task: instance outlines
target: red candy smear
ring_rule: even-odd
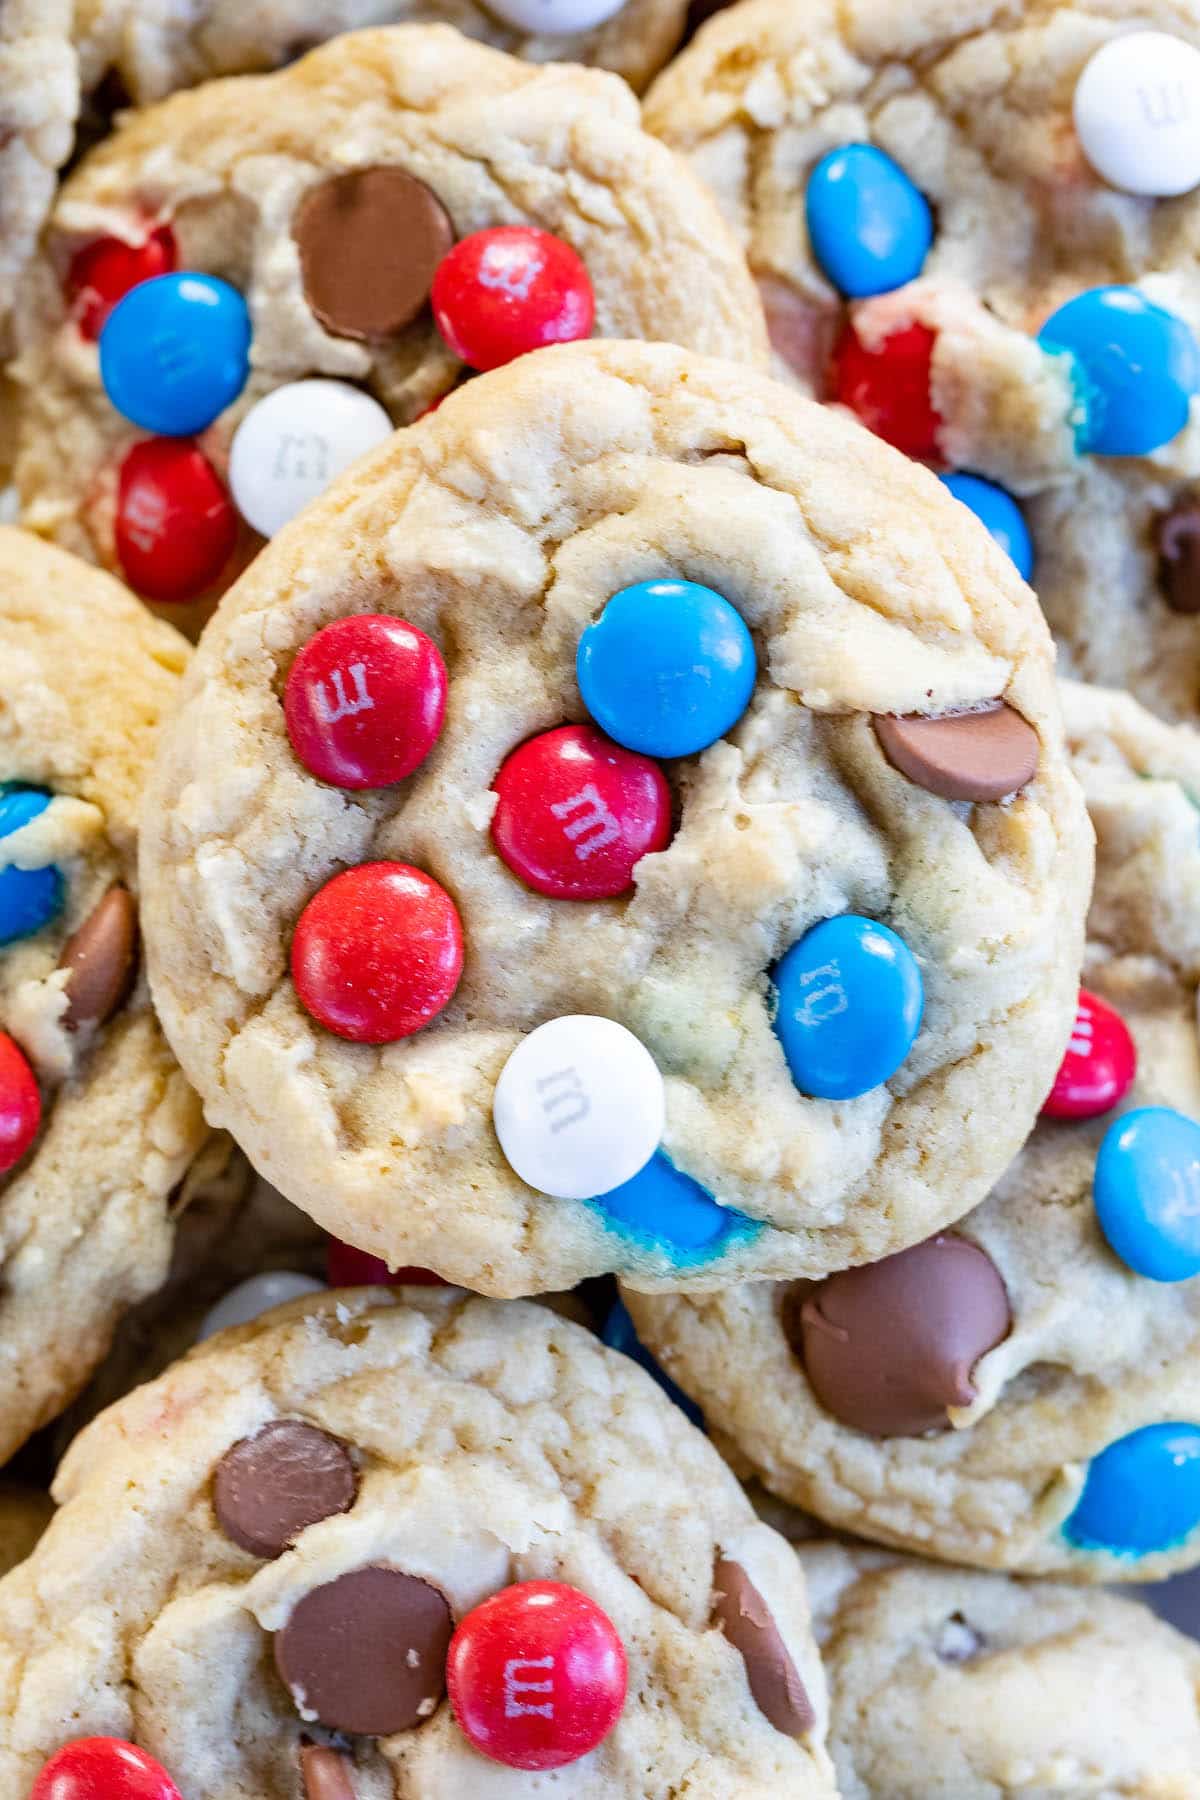
[[[46,1763],[33,1783],[29,1800],[181,1800],[178,1788],[160,1764],[145,1752],[124,1740],[105,1737],[81,1738],[65,1745]]]
[[[480,231],[460,240],[440,263],[432,283],[431,298],[436,326],[453,353],[476,370],[491,370],[539,347],[587,338],[594,322],[594,296],[587,270],[576,252],[563,240],[531,226],[501,226]]]
[[[354,867],[331,879],[308,903],[298,921],[291,949],[292,977],[302,1006],[327,1030],[355,1042],[391,1043],[419,1031],[443,1010],[456,989],[463,965],[463,939],[457,908],[443,888],[424,872],[397,862],[375,862]]]
[[[1089,1118],[1113,1109],[1128,1092],[1136,1075],[1136,1046],[1126,1025],[1114,1009],[1087,989],[1081,989],[1071,1038],[1050,1094],[1042,1107],[1043,1115],[1063,1119]]]
[[[117,553],[124,574],[132,588],[146,599],[178,604],[195,598],[217,580],[235,548],[238,534],[238,516],[218,475],[201,451],[189,439],[155,438],[134,445],[123,460],[119,476],[115,534]]]
[[[937,334],[924,324],[914,323],[886,337],[877,347],[867,348],[848,324],[834,349],[831,396],[853,410],[874,433],[915,459],[933,462],[939,461],[938,433],[942,422],[931,402],[931,362]]]
[[[548,1770],[573,1762],[598,1746],[618,1722],[626,1698],[627,1666],[624,1647],[609,1617],[587,1596],[571,1586],[549,1581],[531,1581],[501,1590],[465,1616],[452,1639],[447,1658],[447,1690],[456,1719],[473,1746],[492,1759],[523,1770]]]
[[[375,1285],[448,1285],[432,1271],[405,1265],[392,1273],[383,1260],[335,1239],[331,1239],[326,1250],[327,1281],[331,1287],[351,1287]]]
[[[445,666],[437,647],[424,633],[400,619],[384,615],[359,615],[334,622],[320,630],[300,651],[287,678],[284,702],[287,731],[298,759],[319,779],[349,789],[375,788],[395,783],[411,773],[428,755],[441,731],[448,684]]]
[[[165,225],[135,246],[113,237],[100,238],[79,250],[70,263],[65,284],[67,297],[82,336],[91,342],[98,339],[111,310],[124,295],[142,282],[175,270],[178,261],[174,233]]]
[[[671,795],[666,779],[654,760],[616,745],[592,726],[566,726],[541,734],[522,745],[505,760],[494,782],[499,801],[492,823],[492,839],[502,859],[529,887],[554,898],[584,900],[620,895],[632,885],[634,867],[645,854],[665,848],[671,836]]]
[[[35,1076],[25,1056],[11,1037],[0,1031],[0,1174],[7,1172],[19,1162],[34,1142],[41,1121],[41,1099]]]

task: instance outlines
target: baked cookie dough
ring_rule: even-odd
[[[702,1406],[709,1428],[777,1494],[845,1529],[947,1560],[1090,1580],[1150,1581],[1200,1561],[1200,1211],[1200,1066],[1196,1011],[1200,964],[1200,735],[1156,721],[1128,695],[1063,683],[1068,744],[1097,830],[1097,873],[1076,1028],[1044,1120],[988,1199],[953,1229],[902,1255],[813,1284],[759,1285],[699,1298],[625,1296],[640,1337],[670,1375]]]
[[[1200,717],[1200,353],[1200,15],[1190,0],[1035,0],[1031,3],[869,0],[849,8],[827,1],[747,0],[713,20],[652,89],[646,125],[692,159],[740,237],[764,295],[777,353],[807,390],[848,405],[892,441],[940,470],[981,479],[957,484],[1022,559],[1075,674],[1130,689],[1164,716]]]
[[[10,527],[0,532],[0,1105],[0,1463],[77,1393],[108,1348],[115,1326],[126,1310],[163,1281],[172,1240],[171,1195],[204,1137],[198,1101],[179,1072],[153,1015],[137,947],[136,817],[153,737],[175,696],[187,649],[179,635],[152,619],[110,578]]]
[[[33,1549],[53,1514],[53,1506],[49,1496],[34,1489],[3,1482],[0,1486],[0,1575],[6,1574],[26,1558]]]
[[[98,1418],[72,1446],[55,1482],[60,1511],[30,1562],[0,1583],[0,1793],[21,1795],[68,1737],[119,1736],[162,1764],[189,1800],[246,1792],[271,1800],[432,1792],[458,1800],[549,1790],[582,1800],[641,1800],[648,1793],[835,1800],[824,1740],[825,1695],[799,1565],[787,1544],[761,1522],[714,1451],[640,1370],[546,1308],[410,1289],[404,1301],[369,1290],[298,1303],[214,1340]]]
[[[1200,1796],[1200,1647],[1128,1599],[1058,1584],[946,1569],[860,1549],[823,1544],[800,1549],[830,1692],[830,1746],[842,1800],[1082,1800],[1150,1796],[1187,1800]]]
[[[167,1031],[214,1123],[229,1130],[264,1177],[347,1243],[497,1295],[544,1291],[617,1269],[637,1286],[718,1286],[750,1276],[824,1272],[916,1241],[984,1194],[1028,1132],[1070,1029],[1091,845],[1081,796],[1064,763],[1049,641],[1033,598],[977,524],[926,474],[853,425],[755,373],[663,346],[596,344],[541,352],[471,383],[422,424],[363,461],[247,570],[206,633],[156,765],[142,849],[151,978]]]
[[[0,0],[0,360],[8,352],[9,315],[19,274],[32,253],[39,230],[51,204],[58,170],[69,153],[78,106],[78,75],[70,43],[71,0]],[[5,466],[3,440],[0,432],[0,470]]]
[[[20,408],[16,477],[25,526],[111,569],[188,626],[260,542],[358,453],[434,406],[465,373],[563,336],[648,337],[755,363],[767,356],[763,319],[740,251],[688,166],[640,128],[637,102],[622,81],[594,69],[524,64],[434,25],[350,33],[276,74],[214,82],[131,116],[64,182],[18,310]]]

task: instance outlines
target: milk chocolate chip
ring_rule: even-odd
[[[357,1800],[347,1759],[335,1749],[307,1743],[301,1748],[300,1761],[306,1800]]]
[[[816,1400],[841,1423],[877,1437],[912,1436],[948,1427],[947,1407],[969,1405],[976,1396],[971,1374],[978,1360],[1007,1336],[1012,1322],[1006,1289],[991,1259],[978,1246],[955,1234],[940,1235],[875,1263],[835,1274],[810,1290],[794,1289],[785,1297],[783,1323],[790,1346],[802,1360]]]
[[[311,1591],[300,1601],[274,1643],[276,1665],[298,1708],[330,1729],[375,1736],[389,1735],[419,1725],[434,1712],[445,1690],[445,1660],[454,1625],[445,1597],[427,1582],[386,1566],[372,1565],[343,1575]]]
[[[984,709],[938,716],[910,715],[875,715],[873,723],[882,748],[890,763],[915,784],[943,798],[977,802],[997,801],[1018,791],[1036,774],[1040,744],[1035,730],[1007,703],[999,700]]]
[[[440,201],[424,183],[397,167],[377,166],[333,176],[307,192],[299,203],[293,223],[306,299],[317,319],[331,334],[361,340],[380,340],[399,333],[417,317],[428,300],[434,272],[454,243],[454,228]]]
[[[767,1605],[741,1564],[718,1556],[714,1573],[714,1619],[743,1658],[751,1692],[760,1711],[777,1730],[790,1737],[802,1737],[812,1729],[816,1717],[802,1680]]]
[[[1161,518],[1158,525],[1159,581],[1166,603],[1176,613],[1190,615],[1200,612],[1200,502],[1181,503]]]
[[[347,1446],[328,1433],[297,1420],[277,1420],[230,1447],[215,1471],[213,1501],[220,1527],[232,1541],[253,1554],[267,1558],[277,1557],[309,1526],[325,1518],[351,1509],[357,1493],[357,1477]]]
[[[127,995],[133,979],[138,930],[135,901],[125,887],[113,885],[64,945],[58,965],[69,970],[66,986],[68,1005],[62,1021],[69,1030],[105,1023]]]

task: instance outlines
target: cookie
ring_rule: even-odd
[[[42,222],[50,209],[58,169],[69,153],[78,105],[78,75],[69,40],[71,0],[4,0],[0,8],[0,352],[7,353],[9,316],[18,276],[33,251]]]
[[[1200,273],[1200,20],[1193,5],[1166,0],[971,6],[869,0],[852,8],[749,0],[717,17],[656,84],[646,103],[647,126],[693,159],[740,236],[763,293],[778,355],[807,390],[847,406],[893,442],[942,472],[1031,576],[1075,675],[1129,688],[1162,715],[1200,718]]]
[[[209,1109],[271,1183],[347,1243],[494,1294],[546,1291],[619,1268],[636,1284],[718,1286],[746,1276],[826,1270],[920,1238],[983,1193],[1020,1142],[1053,1075],[1074,1007],[1073,955],[1091,863],[1082,798],[1062,759],[1048,639],[1033,599],[976,524],[926,475],[857,428],[754,373],[662,346],[591,345],[541,352],[470,384],[421,425],[364,461],[257,559],[211,623],[155,769],[142,861],[152,982],[171,1039]]]
[[[110,578],[10,527],[0,532],[0,1105],[0,1462],[71,1399],[106,1352],[119,1317],[164,1279],[173,1235],[170,1196],[205,1137],[198,1102],[179,1072],[153,1015],[138,950],[136,840],[142,786],[155,732],[175,696],[187,649],[179,635],[152,619]]]
[[[762,1285],[702,1299],[626,1297],[641,1339],[702,1409],[710,1426],[775,1492],[838,1526],[947,1560],[1090,1580],[1152,1580],[1200,1560],[1200,1236],[1194,1186],[1200,1176],[1200,1071],[1196,1011],[1200,966],[1200,734],[1161,723],[1125,694],[1063,684],[1068,743],[1097,829],[1097,876],[1075,1033],[1035,1134],[985,1202],[952,1229],[903,1254],[814,1284]]]
[[[647,1782],[714,1795],[834,1797],[823,1741],[824,1690],[795,1554],[755,1514],[711,1447],[630,1363],[544,1308],[411,1289],[404,1302],[366,1291],[301,1302],[215,1340],[102,1415],[74,1444],[57,1475],[58,1516],[31,1561],[0,1584],[0,1792],[23,1794],[68,1737],[121,1736],[162,1766],[192,1800],[248,1791],[268,1799],[435,1791],[481,1799],[551,1784],[569,1794],[642,1800]]]
[[[65,181],[20,305],[18,483],[26,526],[113,570],[190,628],[255,548],[356,456],[431,408],[472,368],[491,367],[539,344],[589,336],[658,338],[756,363],[767,354],[763,321],[742,256],[688,167],[640,129],[637,101],[617,77],[572,66],[536,68],[464,39],[446,27],[412,26],[349,34],[279,73],[211,83],[132,116]]]
[[[842,1800],[1023,1800],[1052,1795],[1058,1800],[1089,1800],[1098,1795],[1200,1796],[1200,1647],[1130,1600],[1060,1584],[945,1569],[853,1548],[823,1544],[800,1548],[830,1692],[830,1745]]]
[[[5,1483],[0,1485],[0,1575],[7,1574],[30,1554],[54,1511],[49,1496],[32,1489]]]

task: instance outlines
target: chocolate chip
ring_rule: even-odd
[[[277,1420],[230,1447],[215,1471],[213,1501],[220,1527],[232,1541],[253,1554],[271,1559],[281,1554],[305,1528],[325,1518],[349,1510],[357,1494],[357,1477],[349,1452],[340,1440],[317,1428],[296,1420]]]
[[[767,1605],[743,1567],[735,1561],[718,1556],[714,1573],[714,1619],[743,1658],[751,1693],[760,1711],[779,1732],[790,1737],[802,1737],[813,1729],[816,1716],[802,1680]]]
[[[1159,583],[1168,606],[1176,613],[1190,615],[1200,612],[1200,503],[1182,503],[1161,518],[1158,525]]]
[[[331,1729],[374,1736],[388,1735],[417,1726],[434,1712],[445,1690],[445,1660],[454,1625],[445,1597],[427,1582],[388,1567],[373,1565],[346,1574],[311,1591],[300,1601],[274,1643],[276,1665],[298,1708]]]
[[[946,799],[981,802],[996,801],[1018,792],[1037,772],[1040,740],[1032,727],[1006,702],[998,701],[984,709],[937,716],[913,715],[875,715],[873,723],[885,756],[898,770],[916,784]]]
[[[428,300],[434,272],[454,243],[453,224],[438,198],[424,183],[395,166],[377,166],[333,176],[304,194],[293,221],[293,236],[299,248],[303,284],[309,307],[323,326],[334,335],[365,340],[383,339],[399,333],[417,317]]]
[[[308,1744],[301,1747],[300,1762],[306,1800],[357,1800],[347,1759],[337,1751],[324,1746]]]
[[[69,970],[66,986],[68,1005],[62,1021],[69,1030],[105,1023],[127,995],[133,979],[138,931],[136,905],[126,887],[113,885],[65,944],[58,965]]]
[[[966,1620],[961,1613],[956,1612],[945,1620],[939,1633],[935,1648],[937,1656],[944,1662],[951,1664],[960,1664],[972,1660],[984,1648],[985,1640]]]
[[[835,1274],[808,1291],[792,1290],[785,1300],[783,1324],[790,1344],[803,1361],[811,1388],[820,1404],[840,1422],[875,1437],[912,1436],[948,1427],[947,1407],[969,1405],[976,1396],[971,1374],[979,1359],[1008,1335],[1012,1319],[1004,1283],[991,1260],[980,1247],[955,1234],[940,1235],[875,1263]]]

